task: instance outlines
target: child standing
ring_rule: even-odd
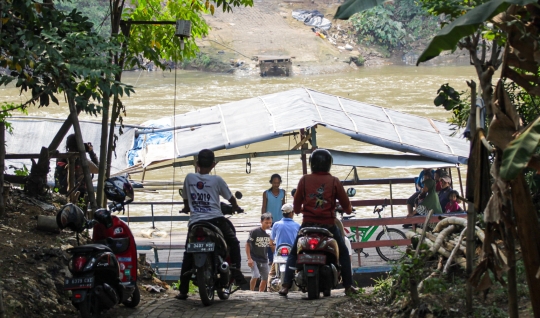
[[[459,212],[463,210],[462,209],[457,201],[458,193],[456,190],[451,190],[448,195],[449,201],[446,205],[444,210],[444,214],[445,213]]]
[[[250,231],[245,247],[247,257],[248,261],[248,265],[251,269],[252,277],[250,283],[250,290],[255,290],[256,283],[258,278],[262,278],[259,287],[259,292],[264,292],[266,288],[269,271],[268,258],[266,250],[271,247],[273,252],[274,247],[270,238],[270,237],[266,231],[269,230],[272,225],[272,215],[269,213],[265,213],[261,215],[261,226]]]

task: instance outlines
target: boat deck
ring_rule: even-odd
[[[160,277],[165,280],[177,280],[179,276],[181,264],[183,260],[184,245],[186,240],[187,230],[180,231],[167,232],[167,236],[163,238],[146,238],[139,236],[135,237],[140,254],[144,252],[148,261],[154,265],[158,263],[157,270]],[[389,264],[378,256],[375,248],[367,248],[363,250],[370,256],[366,257],[361,253],[361,267],[358,266],[358,255],[353,252],[352,259],[352,267],[355,272],[368,272],[383,271],[389,269]],[[245,276],[251,276],[250,269],[247,265],[245,249],[245,244],[250,230],[260,225],[258,218],[244,218],[240,219],[231,219],[237,231],[237,236],[240,242],[242,258],[241,269]],[[373,234],[370,240],[375,240],[377,234],[381,231],[382,227]],[[155,245],[156,249],[150,248]],[[156,262],[156,254],[158,259]]]

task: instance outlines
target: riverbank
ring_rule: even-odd
[[[370,67],[388,65],[415,65],[417,58],[427,43],[419,43],[412,49],[405,52],[388,52],[380,48],[358,44],[354,30],[349,21],[332,20],[334,14],[341,3],[328,3],[328,1],[286,2],[279,0],[269,0],[265,1],[255,1],[253,7],[235,8],[233,13],[215,12],[215,15],[205,17],[211,28],[208,36],[197,41],[201,51],[195,59],[182,63],[182,68],[210,72],[232,73],[244,76],[257,76],[260,72],[257,62],[257,56],[268,55],[286,56],[292,59],[292,75],[312,75],[351,72],[363,67]],[[292,11],[299,9],[321,11],[332,23],[332,27],[324,38],[315,33],[312,28],[293,18]],[[426,65],[463,65],[468,62],[468,56],[459,52],[444,55],[431,61]]]

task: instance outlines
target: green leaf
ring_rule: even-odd
[[[350,17],[356,13],[364,11],[377,6],[385,2],[387,0],[348,0],[347,2],[340,6],[338,8],[335,15],[334,14],[334,19],[348,20]]]
[[[446,102],[446,97],[444,93],[439,93],[439,94],[434,100],[434,102],[435,106],[439,106],[443,104],[444,102],[445,100]]]
[[[482,23],[486,22],[494,16],[506,10],[510,5],[514,4],[523,6],[529,4],[537,2],[533,0],[492,0],[476,7],[443,28],[432,40],[417,61],[416,65],[438,56],[442,51],[449,50],[454,50],[461,39],[467,36],[474,34]]]
[[[503,153],[503,158],[500,173],[501,178],[505,180],[512,180],[526,167],[539,143],[540,139],[540,116],[531,125],[527,130],[516,139],[512,141]]]

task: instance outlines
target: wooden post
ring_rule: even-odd
[[[4,182],[5,160],[5,124],[2,120],[0,123],[0,177],[0,216],[3,216],[5,213],[5,207],[6,203],[4,199]],[[0,292],[1,294],[1,289]]]
[[[67,116],[69,117],[66,119],[61,127],[49,145],[48,150],[49,150],[49,154],[51,154],[56,151],[61,142],[69,131],[72,125],[71,117]],[[81,113],[78,109],[77,114]]]
[[[72,203],[76,203],[77,199],[75,199],[74,186],[75,188],[75,165],[76,157],[71,155],[68,159],[68,187],[67,189],[68,193],[72,193],[69,196],[69,201]]]
[[[308,148],[307,144],[305,143],[301,145],[302,152],[301,157],[302,165],[302,169],[303,175],[306,175],[308,173],[307,170],[307,160],[305,150],[309,149]],[[306,135],[304,129],[300,129],[300,135],[301,141]]]
[[[390,197],[390,198],[391,217],[394,217],[393,212],[393,199],[392,186],[392,182],[390,179],[389,183]]]
[[[104,182],[107,176],[106,174],[107,168],[107,159],[108,131],[109,115],[110,103],[108,94],[104,94],[103,99],[104,100],[102,110],[102,124],[100,145],[100,149],[98,171],[97,196],[96,200],[100,207],[106,206],[106,199],[104,195]]]

